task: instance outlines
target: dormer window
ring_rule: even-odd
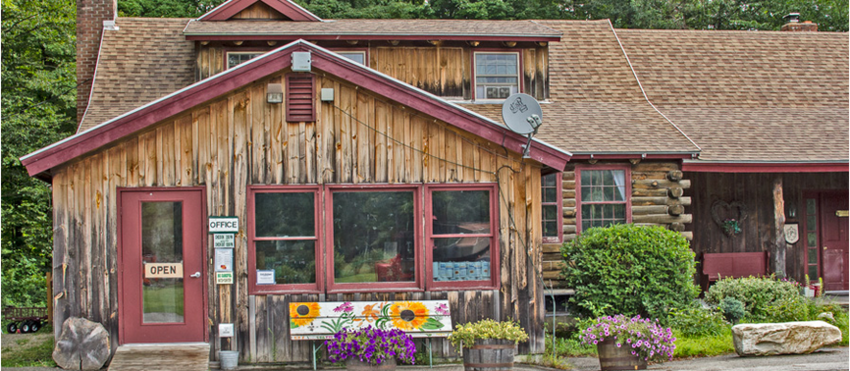
[[[334,51],[338,54],[344,57],[365,66],[366,56],[366,51]]]
[[[514,93],[519,92],[519,54],[515,52],[504,53],[496,52],[475,52],[475,99],[504,99]]]
[[[227,68],[229,69],[248,61],[260,55],[264,54],[264,52],[227,52]]]

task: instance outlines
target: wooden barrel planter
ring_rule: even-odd
[[[647,362],[642,358],[636,355],[631,354],[632,347],[622,344],[622,347],[617,347],[614,338],[608,338],[597,344],[598,357],[602,371],[617,370],[643,370],[647,368]]]
[[[510,340],[494,339],[478,339],[472,347],[463,349],[463,357],[464,367],[466,371],[504,371],[513,369],[513,363],[516,346],[515,342]]]
[[[361,361],[356,357],[351,357],[346,360],[346,370],[353,371],[395,371],[397,367],[397,363],[395,358],[387,359],[382,363],[378,365],[371,365],[370,363]]]

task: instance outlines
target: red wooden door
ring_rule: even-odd
[[[850,243],[848,239],[848,197],[846,193],[821,193],[821,214],[820,218],[821,224],[821,251],[822,273],[825,291],[836,290],[848,290],[848,259],[848,253],[850,253]]]
[[[197,342],[205,341],[206,304],[204,295],[206,279],[204,251],[205,241],[203,192],[199,189],[184,189],[163,188],[159,189],[126,189],[120,191],[120,229],[119,264],[120,338],[120,344],[137,343]]]

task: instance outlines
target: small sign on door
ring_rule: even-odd
[[[219,337],[223,338],[228,337],[233,337],[234,335],[234,325],[231,323],[220,323],[219,326]]]
[[[216,284],[233,284],[233,273],[231,272],[216,272],[215,274],[216,280]]]
[[[229,233],[225,234],[219,233],[213,234],[214,244],[214,248],[235,248],[235,235]]]
[[[233,259],[233,249],[215,249],[215,272],[228,272],[232,271]]]
[[[145,262],[144,264],[145,278],[183,278],[183,262],[175,263],[151,263]]]
[[[208,223],[208,229],[209,233],[238,233],[239,229],[239,222],[238,217],[234,216],[228,216],[216,217],[210,216]]]

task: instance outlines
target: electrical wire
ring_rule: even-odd
[[[334,104],[333,107],[346,115],[353,120],[368,128],[401,146],[409,148],[414,151],[428,156],[437,160],[439,160],[452,165],[486,173],[492,175],[496,175],[496,172],[487,171],[470,166],[462,164],[439,157],[409,145],[399,140],[392,137],[386,133],[382,132],[366,123],[358,119],[346,111]]]

